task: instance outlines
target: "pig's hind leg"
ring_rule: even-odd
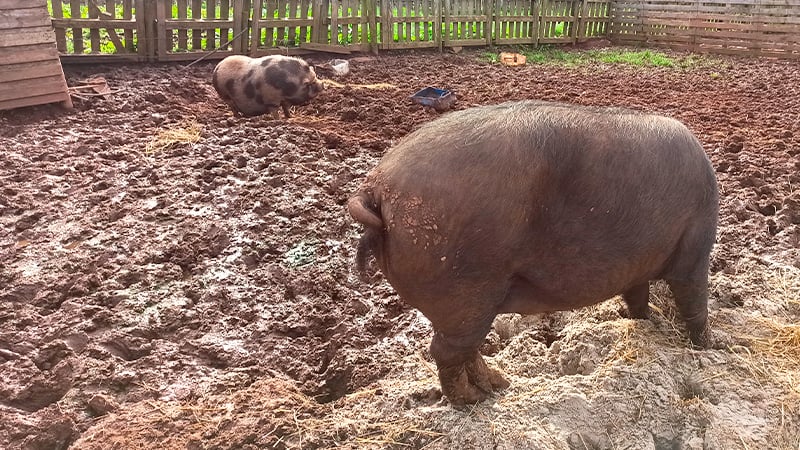
[[[284,102],[281,103],[281,106],[284,114],[284,118],[287,119],[291,117],[290,108],[290,107],[289,103],[284,101]]]
[[[491,394],[493,390],[506,388],[509,384],[503,377],[500,372],[487,366],[478,350],[489,331],[492,321],[487,322],[465,333],[457,333],[445,334],[434,327],[435,333],[430,347],[432,356],[436,362],[440,381],[443,393],[454,406],[463,406],[467,404],[474,404],[484,400]]]
[[[663,278],[667,281],[673,294],[679,312],[686,324],[690,339],[695,346],[703,348],[708,348],[710,344],[708,322],[708,281],[709,257],[715,237],[715,221],[705,226],[696,226],[688,230],[682,238],[669,269]]]
[[[645,282],[645,283],[634,286],[623,293],[622,297],[627,307],[627,311],[620,311],[623,317],[634,319],[649,319],[650,311],[648,302],[649,300],[649,282]]]
[[[685,280],[667,280],[674,297],[680,314],[686,324],[691,342],[696,346],[702,348],[708,348],[710,344],[709,340],[708,317],[708,312],[707,308],[708,296],[707,280],[683,281]]]

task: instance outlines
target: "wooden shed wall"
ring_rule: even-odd
[[[47,0],[0,0],[0,110],[56,102],[63,102],[71,108],[71,102],[55,42],[55,37],[47,7]]]

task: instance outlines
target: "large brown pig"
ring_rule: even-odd
[[[362,273],[368,256],[374,255],[379,267],[403,300],[421,311],[431,322],[435,332],[430,349],[437,365],[443,393],[456,406],[483,400],[494,390],[508,385],[499,372],[486,366],[478,350],[498,313],[536,313],[584,307],[621,294],[631,318],[648,318],[649,280],[666,279],[694,344],[708,346],[707,312],[709,255],[715,240],[718,211],[718,194],[714,171],[698,140],[679,122],[669,118],[619,109],[605,109],[529,101],[474,108],[452,113],[422,126],[389,151],[348,204],[349,213],[367,228],[359,243],[357,261]]]
[[[231,55],[222,60],[214,69],[212,83],[221,98],[233,109],[234,113],[246,116],[254,116],[267,113],[276,114],[278,107],[282,107],[285,119],[290,117],[289,105],[305,104],[318,95],[323,89],[323,83],[316,78],[315,70],[302,59],[279,55],[266,56],[261,58],[252,58],[241,55]]]

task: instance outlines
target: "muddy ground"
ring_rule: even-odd
[[[800,62],[713,57],[687,68],[648,68],[596,63],[574,67],[535,64],[514,68],[488,63],[479,50],[456,55],[420,52],[351,58],[351,75],[337,80],[311,105],[295,108],[292,119],[233,118],[209,85],[213,62],[194,65],[78,66],[64,68],[71,87],[94,75],[105,77],[113,95],[77,99],[74,113],[45,105],[0,114],[0,449],[64,449],[157,448],[162,449],[369,448],[632,449],[799,449],[800,437]],[[499,316],[483,350],[489,363],[504,370],[512,387],[467,411],[453,409],[441,397],[429,353],[430,325],[419,313],[404,306],[386,283],[363,284],[353,272],[354,243],[361,232],[342,207],[365,174],[395,141],[440,114],[410,102],[407,96],[428,85],[454,90],[459,108],[527,98],[628,107],[675,116],[695,131],[715,166],[721,190],[721,222],[712,262],[711,320],[716,346],[703,352],[691,349],[666,288],[652,287],[653,320],[636,322],[619,316],[619,298],[579,311],[527,317]],[[308,58],[317,64],[330,58],[319,55]]]

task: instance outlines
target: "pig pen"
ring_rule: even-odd
[[[214,64],[65,67],[69,85],[102,75],[113,94],[76,99],[76,110],[66,115],[55,106],[0,112],[0,394],[0,449],[45,449],[492,448],[509,449],[800,449],[800,63],[763,59],[703,58],[684,68],[646,68],[596,63],[577,66],[532,64],[512,68],[487,62],[482,50],[451,54],[412,52],[350,59],[350,76],[332,81],[311,105],[295,108],[290,120],[235,119],[209,86]],[[619,298],[577,311],[534,316],[500,315],[482,350],[490,364],[503,370],[512,384],[505,392],[466,410],[454,410],[442,398],[428,348],[432,330],[421,314],[404,306],[386,283],[363,284],[353,272],[354,245],[361,231],[345,213],[344,203],[393,142],[439,114],[411,102],[407,96],[427,85],[455,91],[458,108],[529,98],[593,105],[615,105],[672,115],[698,135],[717,172],[721,196],[720,228],[712,260],[710,315],[716,347],[705,351],[692,350],[667,290],[659,284],[651,288],[652,321],[622,319]]]

